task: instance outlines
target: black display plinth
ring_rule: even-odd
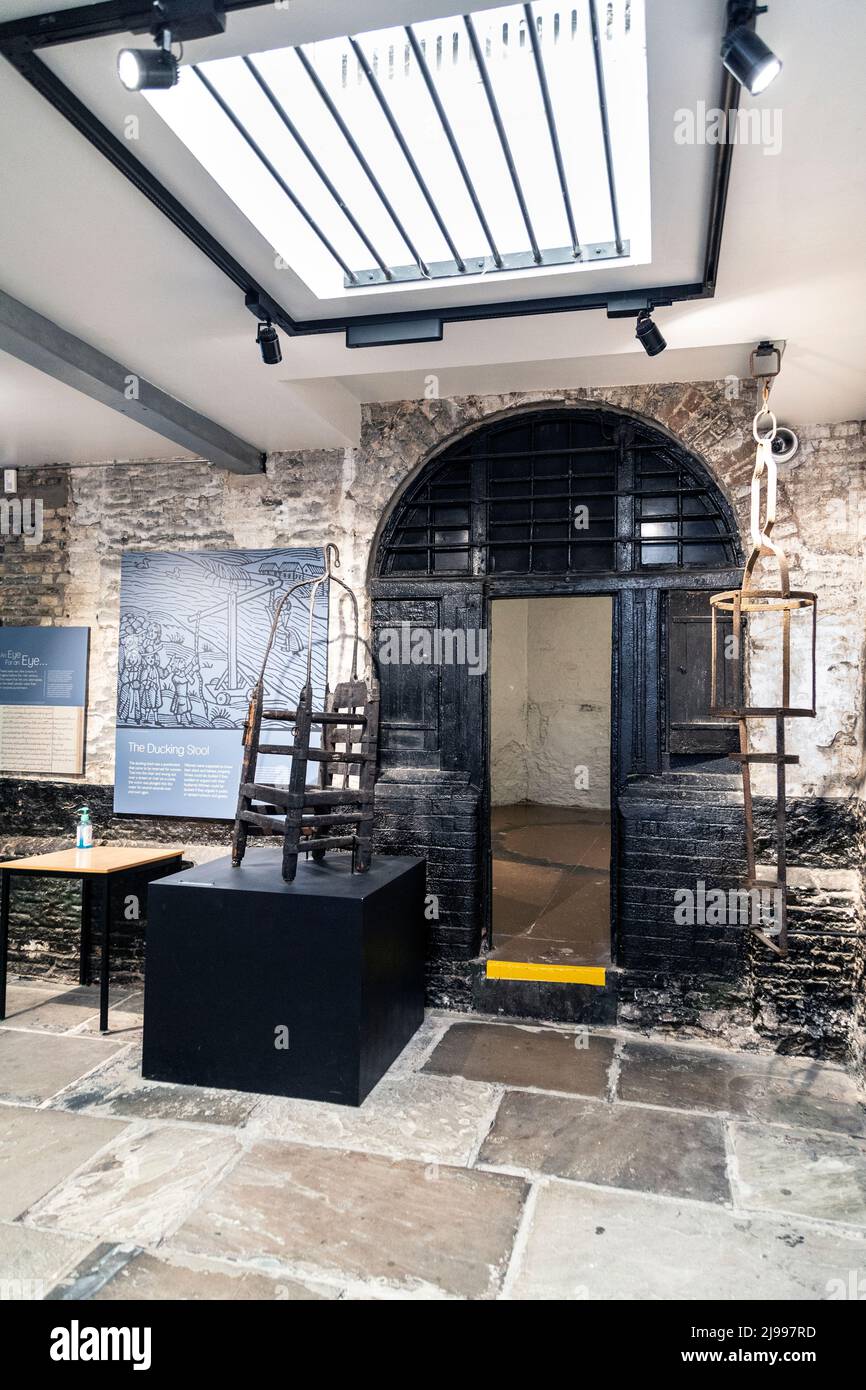
[[[412,1036],[423,1019],[425,936],[423,860],[399,856],[375,858],[369,871],[352,875],[348,856],[330,856],[323,864],[301,863],[291,885],[282,881],[279,851],[250,849],[240,868],[232,868],[229,856],[165,878],[150,887],[147,931],[142,1074],[144,1078],[359,1105]]]

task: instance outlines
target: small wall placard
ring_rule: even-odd
[[[89,629],[81,627],[11,627],[0,627],[0,772],[46,773],[59,775],[84,773],[84,743]]]

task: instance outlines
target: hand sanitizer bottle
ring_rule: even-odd
[[[92,847],[93,841],[93,827],[90,818],[89,809],[86,807],[78,808],[80,813],[80,820],[77,825],[76,832],[76,849],[87,849]]]

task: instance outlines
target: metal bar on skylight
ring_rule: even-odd
[[[392,279],[392,273],[322,166],[306,142],[265,79],[250,58],[244,56],[243,61],[272,107],[311,165],[387,279]]]
[[[619,254],[623,254],[623,243],[620,228],[608,110],[597,14],[594,0],[588,0],[600,117],[601,121],[610,201],[616,249]]]
[[[554,113],[545,70],[540,40],[531,3],[524,3],[524,11],[549,132],[566,214],[573,250],[576,257],[580,255],[581,250],[576,228]]]
[[[367,80],[411,170],[421,192],[438,226],[460,272],[465,274],[466,266],[441,215],[397,121],[370,65],[357,40],[349,35],[348,40]]]
[[[294,50],[315,89],[331,115],[353,154],[366,175],[391,220],[423,276],[428,277],[428,268],[395,210],[357,142],[315,69],[300,44]]]
[[[300,200],[293,191],[229,105],[196,64],[192,64],[192,70],[217,104],[262,163],[278,185],[307,223],[352,283],[357,283],[357,275],[347,264]]]
[[[520,208],[536,264],[541,264],[542,257],[529,214],[522,188],[487,68],[470,14],[465,14],[463,18],[487,99],[488,104],[497,132],[502,150]]]
[[[502,259],[456,138],[429,69],[423,50],[411,26],[404,27],[415,58],[464,182],[467,191],[488,244],[496,266],[501,269],[503,265]]]

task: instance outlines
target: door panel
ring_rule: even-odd
[[[711,615],[708,591],[681,591],[668,594],[668,751],[674,755],[702,754],[723,756],[738,747],[738,728],[735,722],[713,719],[709,713],[711,694]],[[725,638],[732,633],[731,619],[727,616],[717,626],[717,661],[725,700],[735,701],[733,686],[733,663],[725,659]]]
[[[377,655],[381,688],[381,762],[383,767],[405,766],[465,772],[480,786],[483,769],[484,672],[486,668],[486,634],[482,629],[483,598],[480,584],[447,583],[437,590],[426,584],[422,595],[412,585],[389,584],[376,586],[373,604],[374,651]]]

